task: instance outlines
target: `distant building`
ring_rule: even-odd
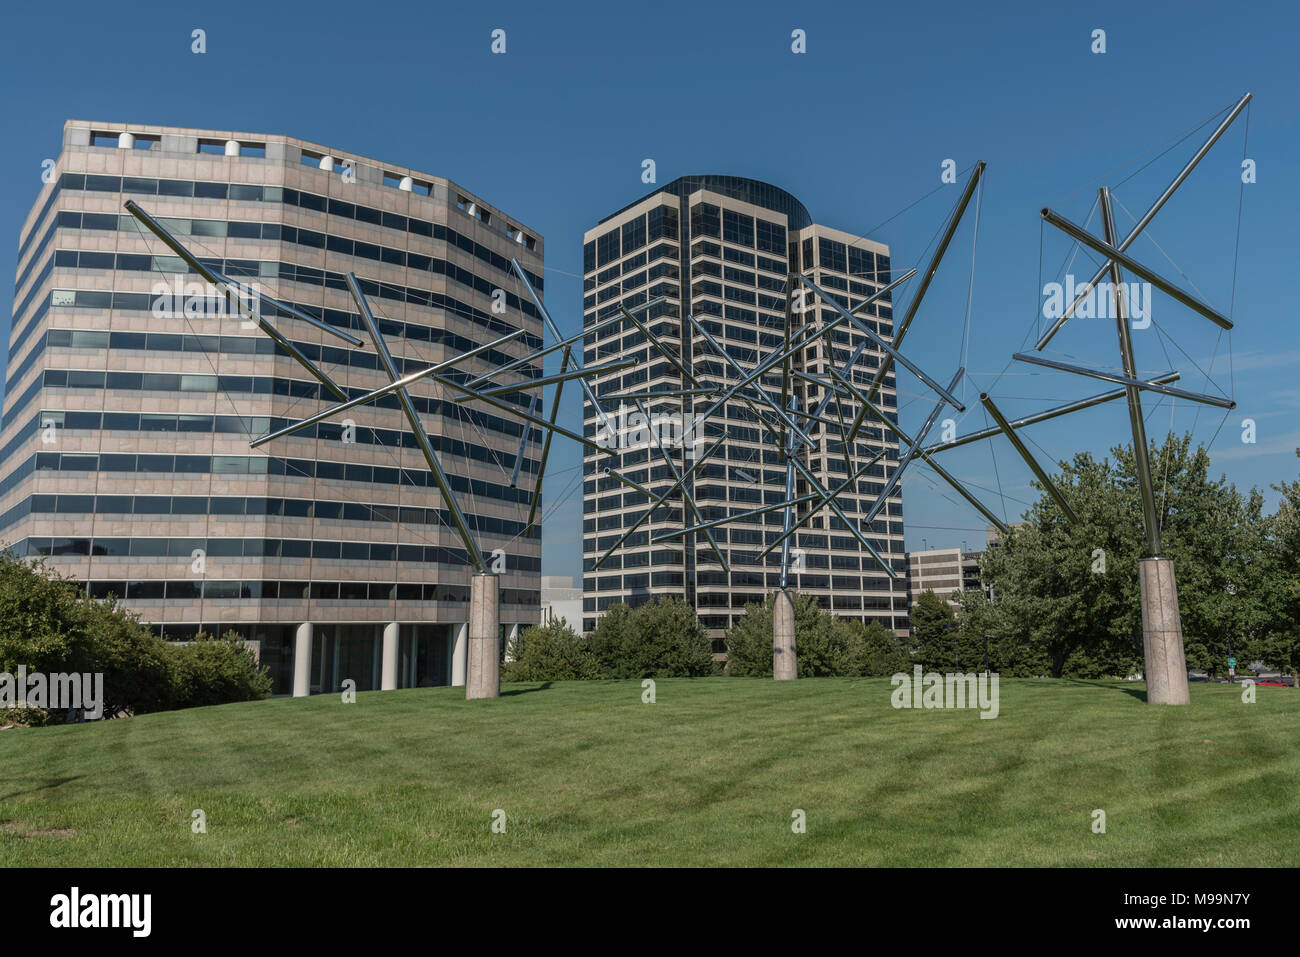
[[[954,604],[953,597],[957,592],[966,589],[974,590],[981,587],[979,561],[985,552],[966,552],[959,548],[907,552],[909,587],[909,607],[913,607],[927,589]]]
[[[546,625],[557,619],[562,618],[576,631],[581,630],[583,589],[575,586],[571,576],[543,576],[541,580],[541,624]]]
[[[687,315],[691,315],[745,368],[782,346],[791,324],[833,319],[829,307],[786,319],[786,279],[793,273],[808,274],[846,309],[891,283],[890,249],[880,242],[814,223],[809,211],[791,194],[767,183],[721,174],[678,178],[600,221],[584,235],[584,318],[586,327],[662,296],[666,301],[648,309],[643,319],[651,333],[674,350],[690,375],[716,385],[732,374]],[[661,596],[678,596],[696,608],[719,653],[726,651],[722,636],[752,602],[760,602],[779,584],[780,553],[758,554],[780,535],[785,516],[778,509],[714,531],[732,569],[725,572],[698,532],[681,539],[656,540],[656,536],[696,523],[680,496],[657,509],[598,570],[594,564],[640,518],[648,502],[603,469],[614,468],[657,494],[672,487],[675,470],[687,471],[686,448],[672,447],[675,466],[666,465],[644,429],[613,459],[588,449],[584,457],[584,632],[616,602],[637,606]],[[836,515],[817,515],[792,541],[802,560],[789,583],[837,615],[906,629],[902,489],[895,488],[869,527],[860,526],[898,460],[898,438],[869,414],[853,453],[863,458],[882,448],[885,455],[838,501],[899,578],[879,566]],[[730,403],[701,428],[705,442],[727,436],[721,451],[685,481],[706,522],[777,501],[784,495],[785,464],[744,402]],[[681,390],[690,384],[679,368],[650,348],[644,331],[627,322],[589,333],[584,344],[586,363],[634,357],[636,367],[600,376],[593,384],[596,395]],[[816,378],[863,349],[851,378],[865,388],[881,365],[883,352],[859,330],[844,328],[798,357],[799,373]],[[837,431],[808,426],[817,444],[803,451],[806,466],[826,486],[843,481],[846,466]],[[687,395],[650,402],[650,418],[684,422],[705,411],[706,403]],[[891,299],[887,294],[860,316],[886,340],[894,335]],[[878,406],[890,416],[897,412],[897,387],[893,371],[883,377]],[[817,404],[819,387],[799,378],[790,386],[801,410]],[[584,404],[586,435],[598,437],[597,409]],[[846,400],[832,408],[850,422],[859,410]],[[794,495],[806,495],[810,487],[801,476],[794,482]],[[604,411],[623,423],[621,411],[611,403]]]

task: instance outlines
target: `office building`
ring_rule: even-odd
[[[82,582],[93,597],[114,595],[167,640],[234,629],[258,647],[280,694],[332,691],[351,678],[357,690],[464,682],[470,564],[393,396],[349,410],[344,417],[252,450],[248,441],[337,401],[241,313],[233,310],[122,207],[131,198],[219,272],[364,339],[359,349],[287,315],[267,315],[288,338],[354,397],[387,383],[344,282],[356,272],[402,373],[423,368],[522,327],[526,335],[457,367],[477,375],[541,346],[542,322],[532,301],[522,301],[509,261],[516,256],[542,290],[543,238],[513,217],[445,178],[286,136],[70,120],[57,160],[21,230],[0,442],[0,540],[24,557],[44,557],[52,570]],[[414,401],[484,553],[502,552],[501,617],[507,631],[539,620],[540,530],[523,535],[541,441],[533,429],[517,489],[508,481],[522,437],[522,421],[422,382],[412,387]],[[526,409],[529,396],[515,392],[509,400]]]
[[[930,589],[938,597],[955,604],[954,597],[959,591],[980,589],[981,585],[979,562],[984,552],[969,552],[959,548],[946,548],[907,552],[910,606],[914,606],[924,592]]]
[[[737,379],[687,315],[688,311],[746,370],[785,342],[787,275],[804,272],[844,306],[855,305],[890,281],[889,249],[879,242],[815,223],[806,207],[784,189],[737,176],[705,175],[679,178],[604,218],[584,235],[584,320],[586,327],[663,296],[643,317],[651,333],[675,351],[687,372],[710,386]],[[778,586],[779,548],[758,562],[757,553],[778,534],[784,520],[781,510],[714,530],[733,570],[727,575],[701,534],[651,545],[649,537],[694,523],[681,496],[670,500],[596,571],[594,564],[647,507],[646,497],[602,472],[607,465],[658,494],[673,483],[673,469],[664,463],[654,438],[663,437],[678,471],[691,465],[690,442],[673,444],[660,428],[637,440],[636,406],[601,403],[620,436],[616,457],[588,450],[584,454],[584,630],[617,601],[636,606],[658,595],[680,596],[694,606],[722,654],[724,629]],[[879,620],[895,630],[906,629],[907,614],[901,493],[894,493],[865,534],[898,575],[892,579],[828,509],[817,515],[797,536],[799,569],[789,583],[841,616]],[[709,445],[725,433],[727,442],[688,482],[706,520],[785,499],[785,460],[745,404],[737,399],[709,419],[702,438]],[[587,364],[631,357],[640,363],[597,380],[597,396],[681,389],[689,385],[685,376],[648,343],[645,334],[627,321],[591,333],[584,343]],[[884,446],[887,455],[840,503],[851,518],[868,511],[898,458],[897,438],[869,416],[852,450],[858,461]],[[801,450],[803,461],[824,486],[836,485],[847,477],[844,451],[835,428],[809,426],[816,447]],[[797,369],[823,377],[830,362],[841,367],[867,336],[846,326],[799,354]],[[651,419],[681,424],[704,410],[705,397],[657,398],[645,403]],[[892,309],[887,297],[858,315],[886,339],[892,332]],[[865,387],[881,363],[882,352],[871,343],[854,368],[853,381]],[[818,387],[797,379],[792,387],[802,410],[814,407],[821,398]],[[813,306],[791,318],[794,325],[827,322],[836,315],[828,306]],[[897,408],[893,371],[883,381],[878,403],[887,413]],[[583,423],[588,437],[607,431],[588,402]],[[826,415],[852,421],[857,403],[830,403]],[[807,494],[810,485],[800,477],[795,494]]]

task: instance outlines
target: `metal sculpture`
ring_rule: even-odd
[[[1189,704],[1188,681],[1173,562],[1161,556],[1162,544],[1141,397],[1145,391],[1230,410],[1237,405],[1233,399],[1171,387],[1181,377],[1176,370],[1142,378],[1138,373],[1129,326],[1123,271],[1129,271],[1223,329],[1232,330],[1233,322],[1197,297],[1185,292],[1126,252],[1249,103],[1253,95],[1246,93],[1230,109],[1225,117],[1122,240],[1115,227],[1110,187],[1100,187],[1097,198],[1103,234],[1099,238],[1048,207],[1041,210],[1041,218],[1081,245],[1099,254],[1105,261],[1037,342],[1034,350],[1041,353],[1094,290],[1109,295],[1116,329],[1122,374],[1046,358],[1032,353],[1014,353],[1015,361],[1118,384],[1122,387],[1009,421],[988,393],[982,393],[979,399],[996,426],[927,448],[928,455],[1000,435],[1009,441],[1034,474],[1043,489],[1070,522],[1078,522],[1074,510],[1017,434],[1024,427],[1126,398],[1143,518],[1146,556],[1139,562],[1142,603],[1144,660],[1149,703]]]
[[[240,285],[198,259],[170,231],[131,200],[124,208],[180,258],[341,402],[250,442],[252,449],[301,431],[349,409],[394,394],[472,566],[467,698],[499,696],[499,621],[497,577],[490,571],[408,390],[411,385],[426,380],[450,390],[456,403],[478,401],[522,419],[525,425],[510,485],[516,486],[532,428],[543,436],[543,449],[524,533],[535,524],[541,487],[552,438],[558,434],[609,455],[615,452],[557,424],[562,386],[576,379],[591,399],[595,397],[585,379],[635,364],[630,359],[584,368],[573,351],[586,335],[624,320],[624,316],[612,317],[568,338],[562,337],[517,259],[511,266],[528,292],[555,342],[473,378],[456,367],[524,334],[523,328],[431,366],[402,375],[361,286],[363,282],[350,272],[345,282],[389,384],[352,397],[261,314],[244,300],[250,295],[264,305],[360,348],[363,340],[248,286]],[[557,351],[562,353],[560,373],[505,384],[495,383],[499,378],[540,361]],[[538,415],[542,393],[532,395],[527,412],[509,400],[511,395],[555,385],[549,416]],[[644,311],[663,301],[662,297],[641,305],[632,313]]]
[[[649,537],[654,544],[702,534],[725,572],[731,572],[727,557],[711,533],[713,529],[776,511],[784,511],[782,530],[756,557],[759,562],[779,546],[781,550],[779,585],[774,607],[774,677],[780,680],[797,678],[793,607],[789,587],[791,544],[796,533],[825,508],[834,515],[892,580],[898,574],[863,532],[883,509],[914,458],[928,463],[990,522],[1005,530],[1005,524],[934,460],[923,442],[946,406],[964,412],[965,404],[954,394],[965,372],[959,368],[946,387],[899,350],[979,184],[986,164],[977,163],[890,341],[858,317],[861,312],[918,274],[913,268],[848,309],[808,276],[791,272],[786,281],[785,340],[746,369],[693,315],[687,314],[688,327],[735,378],[711,387],[689,371],[644,325],[624,313],[672,362],[690,388],[683,392],[706,397],[707,406],[682,431],[681,442],[689,448],[698,445],[701,429],[733,399],[744,403],[760,426],[765,441],[777,449],[786,469],[779,501],[706,521],[689,487],[692,476],[723,445],[725,434],[695,458],[689,468],[679,470],[659,438],[651,431],[660,458],[674,481],[668,489],[657,494],[608,466],[604,474],[645,495],[650,503],[636,521],[593,563],[599,569],[668,499],[680,493],[694,523]],[[885,457],[886,447],[858,456],[854,442],[869,414],[898,437],[905,450],[866,514],[852,519],[838,502],[845,493],[856,491],[858,480]],[[914,375],[937,400],[915,435],[904,430],[874,400],[895,362]],[[806,372],[800,356],[837,329],[852,327],[865,338],[842,365],[830,364],[828,378]],[[835,427],[844,450],[846,478],[826,486],[803,461],[804,455],[819,448],[815,434],[820,426],[825,436]],[[883,357],[865,389],[853,384],[855,370],[870,345]],[[795,379],[817,386],[823,393],[816,407],[802,410],[791,386]],[[851,425],[827,417],[830,401],[858,409]],[[806,483],[811,493],[795,496],[796,478]],[[826,321],[819,320],[818,302],[834,314]],[[794,329],[795,317],[807,314],[815,317]],[[638,398],[637,408],[648,422],[649,416]],[[605,396],[602,401],[617,401],[627,396]],[[682,393],[654,393],[655,397]]]

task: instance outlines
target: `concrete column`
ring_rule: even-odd
[[[311,660],[314,628],[312,622],[306,622],[298,625],[295,636],[293,697],[305,697],[309,695],[310,689]]]
[[[381,690],[396,690],[398,686],[398,669],[399,625],[395,621],[386,625],[383,632],[382,645]]]
[[[1190,701],[1183,635],[1179,610],[1173,562],[1164,558],[1148,558],[1139,562],[1143,627],[1143,642],[1148,704],[1187,705]]]
[[[469,623],[465,622],[455,626],[455,632],[452,640],[451,655],[451,686],[456,687],[465,686],[467,669],[468,653],[468,641]]]
[[[782,589],[776,593],[773,612],[773,645],[774,659],[773,676],[775,680],[793,680],[797,678],[797,669],[794,608],[792,598],[788,590]]]
[[[475,574],[471,580],[470,617],[468,631],[468,664],[466,690],[466,699],[495,698],[500,696],[500,656],[499,577],[491,574]]]

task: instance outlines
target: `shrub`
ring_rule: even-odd
[[[614,678],[638,678],[691,677],[715,674],[718,670],[712,656],[712,647],[706,631],[693,609],[680,598],[660,597],[633,610],[622,604],[614,605],[600,620],[589,644],[603,676]]]
[[[88,655],[94,666],[82,670],[104,673],[103,715],[110,718],[122,714],[143,714],[185,706],[176,703],[173,674],[169,657],[170,646],[110,600],[99,602],[87,599]]]
[[[239,701],[258,700],[269,696],[272,683],[268,669],[259,666],[252,650],[246,646],[238,634],[232,631],[219,638],[200,634],[187,644],[172,645],[168,648],[172,673],[173,707],[180,708],[204,706]]]
[[[561,617],[545,625],[528,627],[510,644],[509,657],[515,659],[503,663],[502,676],[505,681],[547,681],[597,679],[602,676],[596,657],[584,639]]]
[[[235,637],[205,639],[186,646],[169,645],[111,599],[101,601],[88,598],[77,583],[52,573],[40,562],[28,563],[7,551],[0,551],[0,671],[16,673],[21,664],[31,673],[103,673],[104,718],[265,697],[271,692],[268,672],[258,668],[251,652]]]
[[[0,730],[15,727],[41,727],[52,723],[53,717],[49,712],[41,708],[32,706],[15,706],[0,709]]]
[[[813,596],[793,593],[796,653],[799,677],[854,676],[895,673],[908,667],[906,656],[894,636],[877,621],[865,626],[861,621],[842,619],[822,609]],[[773,669],[773,596],[768,596],[761,605],[752,602],[726,635],[728,650],[727,674],[734,676],[770,677]]]

